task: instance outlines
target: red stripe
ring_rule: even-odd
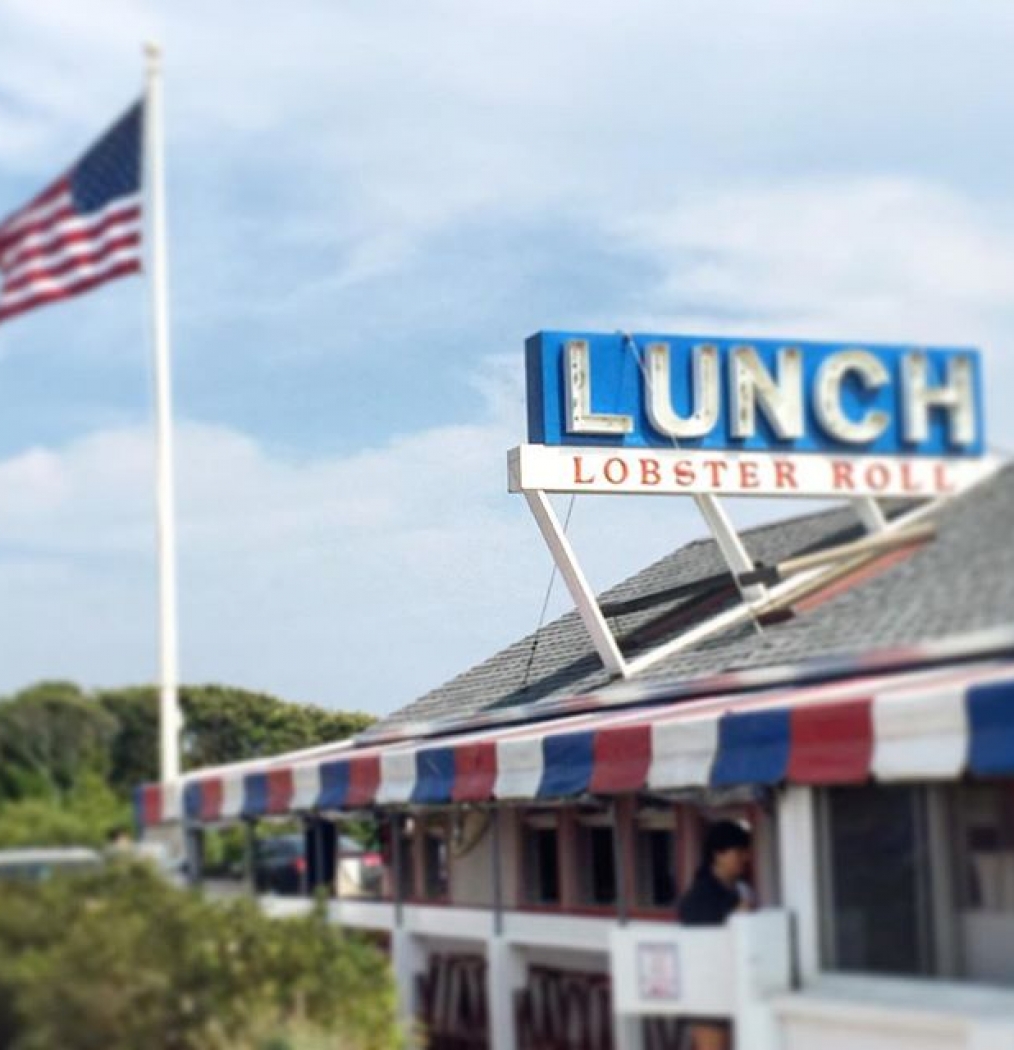
[[[10,294],[30,286],[40,280],[47,280],[60,277],[73,272],[81,267],[99,263],[124,248],[139,247],[141,237],[140,232],[136,231],[111,240],[95,252],[73,256],[52,267],[38,267],[28,270],[12,281],[4,282],[3,295]]]
[[[462,745],[454,749],[454,757],[455,771],[452,792],[452,800],[458,802],[474,802],[491,800],[493,796],[497,772],[497,762],[496,743],[491,741]]]
[[[122,262],[99,275],[95,275],[59,289],[52,289],[22,301],[13,306],[6,307],[0,306],[0,321],[11,318],[36,307],[49,303],[76,296],[92,289],[110,280],[142,271],[140,258]]]
[[[593,745],[593,768],[589,786],[591,792],[614,793],[634,791],[643,787],[646,782],[651,761],[651,728],[646,723],[602,729],[595,733]]]
[[[786,777],[791,782],[807,784],[862,783],[869,779],[873,747],[872,701],[868,698],[824,704],[801,704],[792,709],[790,755]]]
[[[12,230],[0,236],[0,258],[12,247],[16,245],[25,238],[46,231],[63,221],[76,217],[78,213],[71,202],[65,207],[53,212],[44,218]]]
[[[62,247],[70,244],[89,241],[100,236],[110,228],[123,222],[133,222],[141,217],[141,208],[135,205],[108,213],[98,224],[79,229],[70,229],[59,234],[58,239],[20,251],[15,250],[11,258],[0,260],[0,265],[6,272],[32,258],[48,256],[56,246]],[[56,229],[62,223],[62,219],[52,224]]]
[[[294,783],[292,769],[287,767],[279,769],[269,770],[266,775],[267,787],[267,812],[271,814],[284,813],[289,809],[294,789]]]
[[[64,193],[68,193],[70,188],[70,177],[62,177],[38,194],[27,203],[8,216],[0,226],[0,245],[4,235],[4,231],[15,224],[22,217],[35,208],[48,203]]]
[[[380,762],[379,755],[369,755],[349,758],[349,786],[345,804],[347,809],[372,804],[376,797],[380,782]]]
[[[143,822],[145,827],[152,827],[160,825],[163,819],[162,794],[161,786],[157,784],[151,784],[143,786],[142,807]]]
[[[224,794],[222,780],[217,778],[203,781],[201,787],[201,807],[200,818],[205,821],[214,821],[220,819]]]

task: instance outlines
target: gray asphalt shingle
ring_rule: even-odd
[[[937,640],[974,630],[1014,625],[1014,464],[979,487],[945,505],[934,515],[938,536],[908,558],[833,595],[806,612],[758,632],[751,626],[740,626],[645,669],[637,680],[676,679],[857,653],[875,648]],[[479,712],[600,689],[610,681],[577,614],[572,611],[431,691],[381,722],[373,732],[383,732],[416,722],[463,718]],[[600,599],[627,658],[660,644],[704,617],[739,602],[731,581],[707,599],[679,592],[679,588],[726,571],[713,540],[690,543],[604,593]],[[853,511],[847,507],[755,528],[742,535],[753,559],[770,564],[812,549],[863,535]]]

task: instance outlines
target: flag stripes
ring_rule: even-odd
[[[78,295],[113,279],[142,270],[142,222],[141,167],[143,108],[140,102],[131,108],[68,172],[0,224],[0,322],[47,303]]]

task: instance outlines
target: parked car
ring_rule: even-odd
[[[284,895],[297,895],[302,892],[307,874],[307,863],[304,836],[297,833],[258,840],[255,861],[255,884],[258,893],[274,893]]]
[[[255,884],[258,892],[290,896],[302,894],[308,888],[313,876],[313,865],[306,855],[306,841],[304,835],[293,833],[259,840],[255,864]],[[379,890],[383,863],[379,853],[369,851],[348,836],[339,836],[340,858],[337,862],[342,894],[352,896],[375,895]]]
[[[102,868],[104,861],[102,854],[94,849],[83,847],[41,847],[0,850],[0,881],[42,882],[56,875],[91,872]]]

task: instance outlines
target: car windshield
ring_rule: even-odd
[[[296,857],[302,855],[304,851],[304,842],[302,836],[292,835],[263,840],[258,844],[258,851],[261,857],[268,859]]]

